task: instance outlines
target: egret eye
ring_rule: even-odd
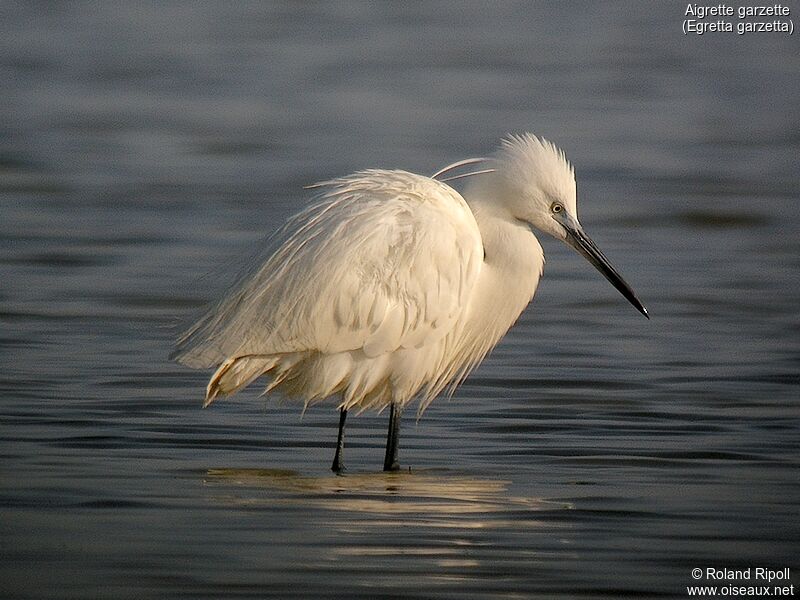
[[[562,212],[564,210],[563,206],[559,203],[554,203],[551,207],[551,209],[554,214],[558,214]]]

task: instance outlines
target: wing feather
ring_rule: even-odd
[[[174,357],[188,366],[211,367],[240,355],[267,355],[303,351],[315,351],[330,354],[361,349],[370,358],[401,348],[417,347],[444,338],[462,312],[479,272],[483,249],[476,222],[464,199],[446,184],[407,172],[370,170],[324,183],[316,202],[289,222],[276,239],[271,257],[247,270],[221,301],[209,309],[179,340]]]

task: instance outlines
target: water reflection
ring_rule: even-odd
[[[306,505],[328,510],[380,515],[405,516],[417,523],[421,517],[430,522],[438,517],[446,517],[450,523],[454,516],[476,516],[471,527],[481,527],[487,524],[479,517],[490,518],[497,525],[499,515],[512,512],[516,513],[515,522],[519,526],[519,512],[573,508],[567,503],[550,501],[540,498],[509,494],[509,481],[494,479],[481,479],[447,473],[426,471],[403,471],[396,473],[364,473],[339,476],[312,476],[281,469],[247,469],[225,468],[208,470],[205,481],[206,485],[225,490],[226,494],[215,497],[215,501],[253,507],[280,504]],[[372,519],[371,524],[381,525],[380,521]],[[465,527],[462,519],[456,526]]]
[[[302,523],[305,531],[316,531],[311,547],[305,539],[297,541],[303,548],[304,559],[298,568],[318,573],[321,565],[368,584],[402,588],[410,573],[419,581],[435,586],[442,582],[475,582],[498,568],[500,553],[504,565],[530,566],[530,560],[543,557],[543,553],[531,553],[519,547],[519,541],[535,533],[546,536],[555,531],[564,532],[564,519],[557,517],[573,509],[571,504],[516,494],[507,480],[466,476],[446,471],[432,470],[391,473],[358,473],[341,476],[327,475],[318,476],[277,469],[229,469],[209,469],[203,482],[215,493],[210,500],[224,510],[243,509],[256,524],[263,518],[277,518],[285,524]],[[506,540],[505,550],[499,551],[489,539]]]

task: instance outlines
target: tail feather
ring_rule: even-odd
[[[207,387],[205,400],[203,406],[204,408],[208,406],[219,396],[228,396],[247,386],[260,376],[274,367],[279,359],[275,356],[263,355],[246,355],[227,359],[212,376]]]

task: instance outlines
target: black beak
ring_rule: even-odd
[[[566,243],[574,249],[591,263],[641,314],[650,319],[647,310],[631,288],[606,257],[584,231],[576,219],[562,209],[561,212],[553,214],[553,218],[564,227],[566,234]]]

